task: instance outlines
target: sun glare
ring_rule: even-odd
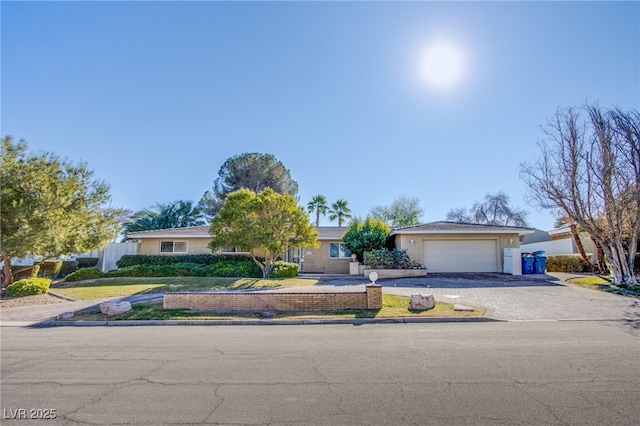
[[[454,85],[462,78],[464,71],[464,58],[462,52],[454,45],[446,41],[440,40],[427,46],[420,58],[420,76],[431,86],[442,89],[448,88]]]

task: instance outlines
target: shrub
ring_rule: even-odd
[[[59,275],[61,277],[65,277],[78,269],[78,262],[73,260],[69,261],[64,261],[62,262],[62,266]]]
[[[63,261],[59,260],[47,260],[49,261],[44,261],[40,263],[39,277],[53,279],[59,275],[62,268]]]
[[[389,234],[390,228],[380,219],[373,219],[368,217],[363,221],[359,219],[355,219],[351,222],[342,238],[346,246],[356,257],[360,262],[364,262],[364,253],[368,251],[376,250],[384,248]]]
[[[96,267],[97,264],[99,259],[98,258],[90,257],[82,257],[76,259],[78,265],[77,266],[78,269]]]
[[[235,262],[244,262],[251,259],[248,256],[235,254],[197,254],[195,255],[123,255],[116,263],[117,268],[122,268],[137,265],[167,265],[177,263],[193,263],[203,265],[212,265],[220,261]]]
[[[589,270],[589,267],[579,254],[569,254],[565,255],[546,255],[546,268],[548,272],[584,272]]]
[[[14,282],[25,279],[30,278],[36,278],[40,269],[40,264],[35,264],[31,266],[12,266],[11,269],[13,277]]]
[[[8,286],[5,291],[5,295],[9,297],[19,297],[40,294],[46,294],[52,281],[46,278],[27,278],[15,282]]]
[[[237,261],[220,261],[208,267],[211,276],[220,277],[237,277],[258,278],[262,278],[262,272],[259,266],[257,265],[251,260],[244,258],[243,262]]]
[[[410,259],[406,250],[401,250],[395,249],[391,250],[384,248],[384,249],[369,251],[364,253],[364,265],[369,268],[378,269],[421,269],[424,267],[421,264]]]
[[[90,279],[102,278],[105,276],[98,268],[94,267],[89,267],[85,268],[79,269],[78,270],[66,276],[65,281],[70,282],[83,280]]]
[[[280,261],[276,261],[269,275],[270,278],[281,278],[294,277],[298,276],[299,272],[299,264],[295,263]]]
[[[140,265],[134,265],[107,272],[106,276],[111,277],[165,277],[188,276],[209,276],[209,270],[207,266],[193,263],[177,263],[169,265],[154,265],[150,264]]]

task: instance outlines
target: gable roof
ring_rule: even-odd
[[[341,240],[343,236],[347,229],[346,227],[338,227],[325,226],[321,227],[315,227],[315,229],[318,233],[318,240]]]
[[[413,234],[465,234],[469,233],[482,234],[512,234],[516,233],[520,235],[532,234],[535,230],[531,228],[497,225],[458,222],[438,221],[414,226],[395,228],[391,230],[390,236],[396,235]]]
[[[211,239],[211,235],[209,233],[209,225],[204,225],[202,226],[198,226],[152,230],[144,231],[131,232],[126,235],[128,239],[159,238],[206,238]]]
[[[208,225],[199,226],[142,231],[132,232],[127,234],[127,239],[161,238],[204,238],[211,239]],[[315,228],[319,235],[318,240],[341,240],[347,229],[346,227],[317,227]]]

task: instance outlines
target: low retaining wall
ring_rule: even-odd
[[[309,293],[243,292],[183,292],[165,293],[163,299],[163,308],[168,309],[187,309],[219,311],[223,312],[244,311],[254,311],[258,312],[269,311],[330,311],[346,309],[380,309],[382,305],[382,287],[377,285],[368,285],[365,292]]]
[[[368,277],[370,273],[375,271],[378,275],[378,279],[397,278],[412,277],[427,276],[427,269],[364,269],[364,276]]]

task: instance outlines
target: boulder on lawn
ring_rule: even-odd
[[[104,302],[99,305],[101,313],[106,315],[111,316],[127,312],[131,310],[131,306],[130,302],[114,300],[115,301],[110,301]]]
[[[411,295],[410,297],[408,309],[411,310],[427,310],[431,309],[435,307],[435,300],[433,295],[423,295],[419,294],[417,295]]]

